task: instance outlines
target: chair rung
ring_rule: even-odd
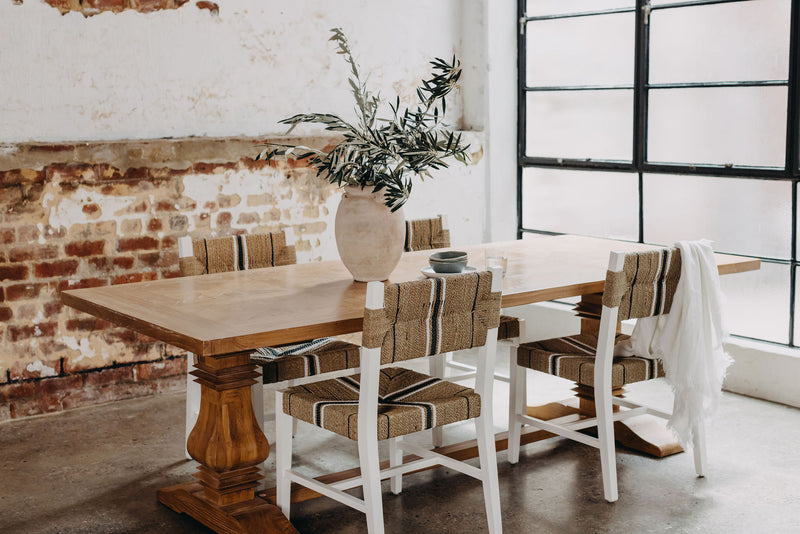
[[[292,471],[286,471],[290,480],[315,491],[321,494],[338,501],[363,513],[366,513],[366,506],[364,501],[331,486],[320,482],[311,478]]]
[[[468,371],[475,373],[477,369],[476,367],[468,364],[452,360],[448,360],[450,361],[446,361],[445,365],[450,367]]]
[[[660,410],[625,399],[617,397],[612,397],[613,404],[631,409],[643,409],[647,413],[661,418],[668,419],[673,415],[671,413]]]
[[[572,425],[568,428],[546,421],[525,415],[518,415],[518,418],[523,422],[531,426],[565,437],[572,439],[593,447],[599,448],[599,439],[586,435],[572,429],[574,428],[579,429],[596,426],[596,421],[594,418],[581,420]]]
[[[455,470],[479,480],[483,480],[483,475],[482,470],[466,463],[418,446],[407,442],[403,442],[397,446],[406,451],[425,459],[433,459],[435,463]]]

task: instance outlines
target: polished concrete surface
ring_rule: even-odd
[[[800,533],[800,410],[725,393],[718,414],[708,426],[708,477],[696,478],[691,455],[685,453],[658,460],[625,450],[617,451],[620,500],[613,504],[604,502],[597,450],[558,438],[524,447],[519,465],[509,466],[502,451],[498,456],[504,531],[514,533],[772,533]],[[157,503],[156,489],[189,480],[196,464],[183,458],[184,395],[174,394],[126,401],[0,424],[0,533],[184,533],[207,532],[200,524]],[[481,486],[474,480],[444,467],[404,477],[404,493],[394,497],[384,482],[384,511],[387,533],[486,532]],[[307,466],[309,473],[322,473],[356,466],[354,443],[349,441],[301,423],[295,442],[295,465]],[[321,498],[294,506],[292,521],[302,533],[359,533],[367,531],[363,515],[329,499]],[[631,397],[647,399],[662,407],[669,402],[669,389],[661,380],[631,387]],[[533,403],[567,391],[562,380],[539,376],[529,384]],[[506,386],[498,382],[496,416],[498,431],[505,425]],[[474,427],[469,423],[446,428],[446,439],[451,442],[469,437]],[[270,458],[266,483],[275,481]],[[273,396],[267,393],[265,403],[271,415]],[[273,425],[268,422],[266,433],[272,443]],[[427,444],[429,438],[423,433],[416,438]]]

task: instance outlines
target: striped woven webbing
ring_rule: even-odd
[[[181,276],[189,276],[294,264],[296,260],[295,248],[285,244],[285,236],[283,232],[262,234],[227,236],[228,237],[192,239],[193,256],[179,259]]]
[[[449,230],[444,230],[441,217],[431,219],[407,220],[406,225],[405,251],[431,250],[432,249],[445,248],[450,246],[450,235]]]
[[[383,440],[478,417],[481,410],[481,398],[473,389],[409,370],[398,368],[386,368],[381,370],[379,380],[377,439]],[[287,414],[354,440],[358,440],[358,404],[360,384],[360,376],[356,375],[289,388],[283,395],[283,411]]]
[[[603,305],[610,307],[619,307],[619,320],[644,317],[669,313],[680,277],[681,261],[680,251],[676,248],[626,254],[623,271],[614,273],[608,270],[603,297]]]
[[[577,335],[526,343],[519,346],[517,354],[517,362],[521,366],[570,380],[582,385],[594,387],[594,371],[597,341],[597,334],[585,333]],[[615,357],[612,364],[612,387],[621,387],[628,384],[664,376],[663,366],[659,360],[634,356],[627,357]],[[626,335],[617,333],[615,342],[619,342],[630,337]]]
[[[487,330],[499,326],[500,293],[491,293],[492,272],[479,272],[441,278],[436,278],[386,285],[384,296],[384,308],[376,310],[365,309],[362,344],[367,348],[381,348],[381,363],[388,363],[481,346],[486,343]]]
[[[355,344],[331,338],[322,339],[296,345],[273,348],[266,347],[259,350],[251,355],[251,360],[262,366],[262,379],[264,384],[268,384],[318,375],[330,372],[358,368],[360,363],[360,346]]]

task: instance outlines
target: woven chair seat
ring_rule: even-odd
[[[317,375],[330,372],[351,369],[359,367],[360,357],[360,346],[340,340],[332,340],[320,348],[312,348],[300,352],[269,358],[256,353],[251,356],[251,361],[262,366],[263,383],[268,384]],[[271,349],[262,349],[263,352]]]
[[[520,345],[517,354],[518,365],[570,380],[582,385],[594,388],[594,367],[597,338],[597,334],[586,333],[574,336],[549,339]],[[665,376],[660,360],[634,356],[628,357],[614,357],[612,369],[612,387],[617,388],[632,383]],[[623,334],[617,334],[616,343],[631,337]]]
[[[378,439],[383,440],[478,417],[481,409],[481,398],[473,389],[402,368],[386,368],[381,371],[380,378],[378,408]],[[290,388],[283,396],[283,411],[287,414],[357,441],[359,384],[360,374]]]
[[[500,315],[500,323],[498,329],[498,333],[497,340],[505,340],[519,337],[520,327],[520,323],[518,317]]]

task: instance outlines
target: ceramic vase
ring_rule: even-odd
[[[385,204],[383,191],[373,193],[371,187],[345,186],[335,219],[335,238],[340,258],[355,280],[361,282],[386,280],[397,265],[403,252],[405,233],[404,217],[402,207],[393,213]]]

